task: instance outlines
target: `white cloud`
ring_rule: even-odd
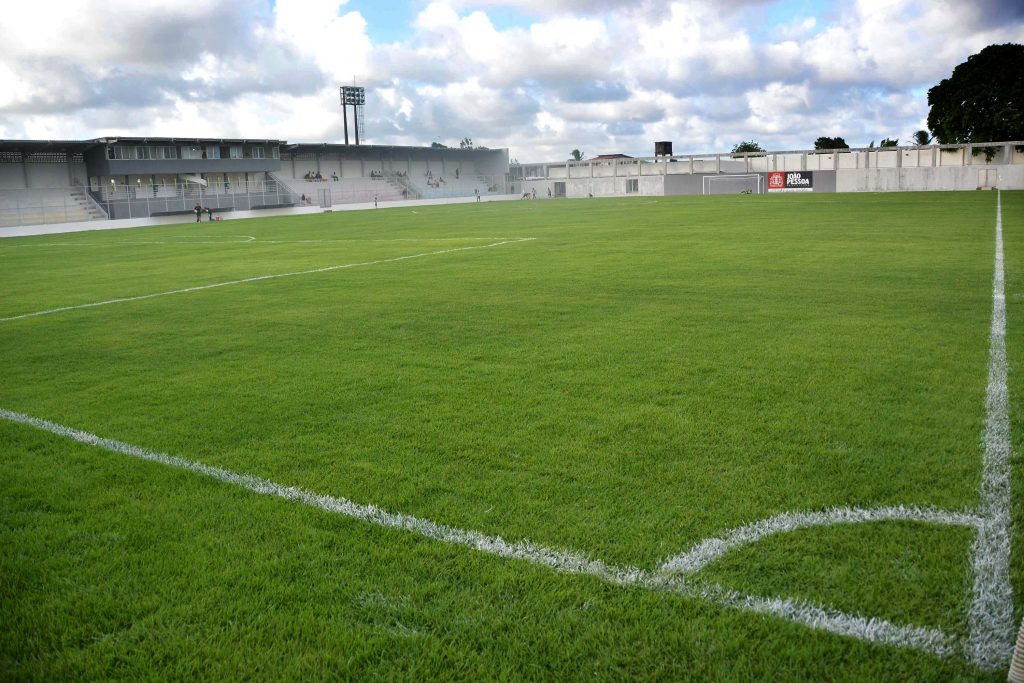
[[[377,144],[455,143],[465,135],[491,147],[508,146],[520,160],[563,159],[574,146],[589,151],[649,154],[654,139],[674,140],[677,153],[714,151],[752,137],[772,148],[806,147],[819,135],[842,135],[852,144],[907,135],[920,126],[928,111],[921,94],[972,53],[995,42],[1024,42],[1024,9],[1014,0],[866,0],[835,4],[828,14],[791,15],[779,26],[748,25],[749,17],[768,18],[773,2],[753,0],[436,0],[424,4],[405,39],[374,45],[366,20],[348,0],[242,0],[63,1],[10,4],[0,17],[0,135],[11,137],[94,137],[103,133],[272,137],[305,141],[340,139],[341,126],[336,87],[356,79],[368,88],[366,114],[370,141]],[[518,11],[518,21],[498,23],[494,8]]]

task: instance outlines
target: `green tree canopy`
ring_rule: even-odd
[[[898,147],[898,139],[883,138],[879,144],[879,148],[894,147]]]
[[[956,67],[951,76],[928,91],[928,103],[931,107],[927,122],[935,137],[943,144],[1016,140],[1024,140],[1024,45],[1009,43],[988,46]]]
[[[441,143],[435,141],[431,143],[430,147],[432,148],[443,149],[447,149],[447,146]]]
[[[731,152],[735,153],[747,153],[766,152],[756,141],[750,140],[752,141],[744,141],[735,145]]]
[[[924,130],[919,130],[914,133],[912,138],[915,145],[920,146],[924,146],[929,145],[932,139],[931,135],[928,131]]]
[[[577,161],[582,161],[584,154],[578,149],[573,149],[570,154],[570,160]]]
[[[814,150],[849,149],[849,146],[842,137],[829,137],[823,136],[816,139],[814,143]]]

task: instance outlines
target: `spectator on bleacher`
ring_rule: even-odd
[[[318,171],[317,170],[315,177],[316,180],[318,181],[322,181],[323,178],[322,177],[321,173]]]
[[[457,167],[455,170],[455,176],[457,180],[460,178],[460,169]]]
[[[333,172],[331,178],[332,176],[332,180],[337,181],[339,180],[339,178],[337,174],[337,172]]]

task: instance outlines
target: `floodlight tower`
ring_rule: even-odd
[[[360,133],[365,133],[364,126],[363,108],[365,104],[365,88],[354,86],[340,86],[340,102],[343,109],[343,120],[345,131],[345,144],[349,145],[348,123],[347,112],[350,105],[353,107],[353,112],[355,135],[355,144],[360,145]]]

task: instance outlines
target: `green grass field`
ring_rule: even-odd
[[[924,193],[883,195],[739,196],[492,203],[356,212],[2,239],[0,250],[0,408],[154,451],[513,542],[522,541],[658,576],[661,564],[704,541],[772,516],[837,508],[972,511],[979,505],[993,301],[995,193]],[[1005,669],[980,666],[960,646],[971,639],[972,528],[915,521],[878,521],[801,529],[739,547],[684,578],[687,589],[619,583],[387,528],[87,444],[0,418],[0,678],[9,680],[211,679],[898,680],[1005,680]],[[1024,612],[1020,439],[1024,426],[1020,375],[1024,346],[1024,193],[1001,194],[1005,245],[1014,530],[1011,564],[1015,626]],[[957,646],[952,654],[846,636],[713,597],[728,592],[824,608],[942,634]],[[185,289],[288,273],[292,275],[180,292]]]

